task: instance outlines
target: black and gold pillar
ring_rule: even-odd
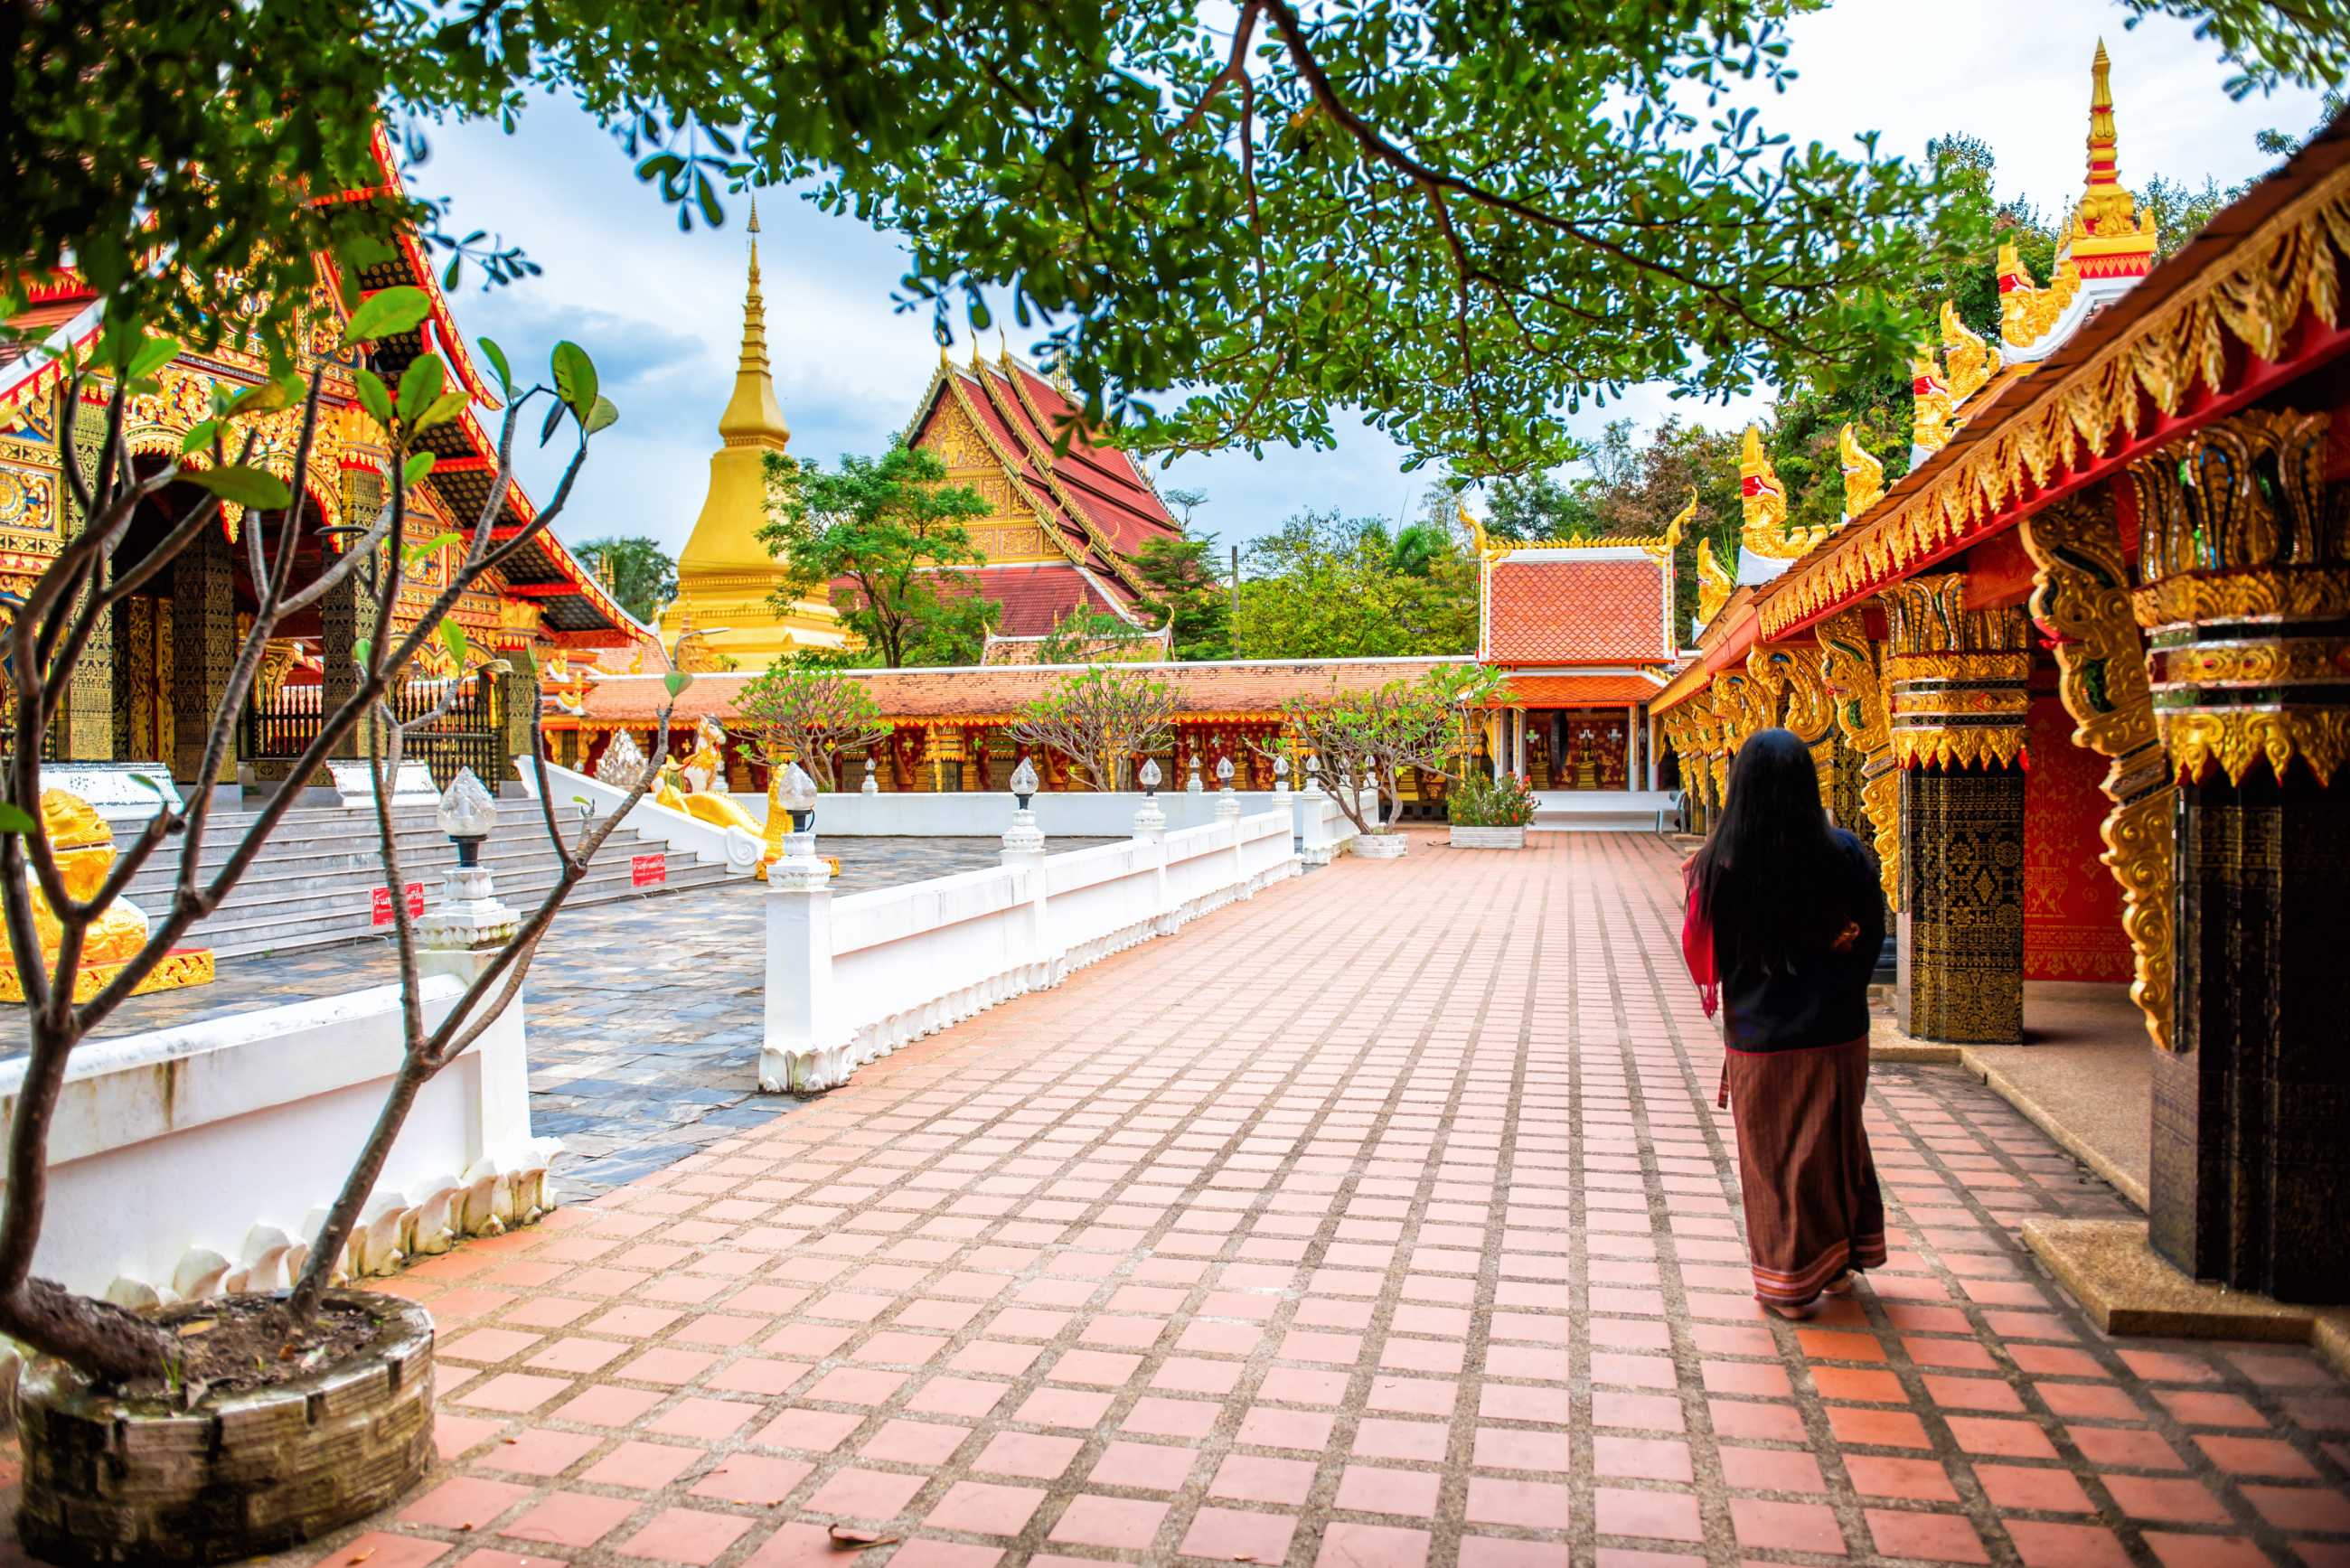
[[[196,784],[219,706],[226,691],[236,652],[234,548],[216,526],[205,526],[172,562],[169,569],[172,589],[172,778],[184,784]],[[236,784],[236,750],[231,738],[213,783],[218,788]]]
[[[502,794],[521,794],[523,773],[515,759],[529,758],[536,744],[532,718],[539,700],[533,656],[524,649],[506,655],[509,669],[495,676],[495,718],[501,738],[499,778],[494,782]]]
[[[1989,611],[1966,609],[1964,576],[1954,574],[1908,580],[1886,592],[1893,763],[1899,768],[1900,877],[1898,1009],[1902,1032],[1918,1038],[1971,1044],[2018,1043],[2022,1038],[2025,779],[2022,754],[2028,703],[2028,627],[2021,607]]]
[[[58,761],[90,762],[115,760],[118,708],[115,682],[117,618],[109,614],[100,616],[70,676],[68,686],[51,722],[51,754]],[[73,410],[86,481],[93,476],[97,452],[102,448],[105,424],[102,407],[89,412],[88,404]],[[69,487],[61,487],[60,510],[68,537],[80,535],[88,523]],[[107,567],[100,566],[101,582]]]
[[[2284,1300],[2324,1305],[2350,1302],[2350,1228],[2341,1221],[2341,1196],[2350,1179],[2350,511],[2324,476],[2326,416],[2256,410],[2210,426],[2131,467],[2139,535],[2139,577],[2132,609],[2145,634],[2153,712],[2178,792],[2174,821],[2176,990],[2168,1049],[2154,1053],[2148,1231],[2154,1248],[2188,1274]]]

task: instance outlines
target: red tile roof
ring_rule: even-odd
[[[1087,612],[1119,613],[1094,576],[1063,562],[979,567],[968,570],[976,593],[1003,606],[995,630],[1003,636],[1038,637],[1047,634],[1070,610],[1081,608]]]
[[[1656,662],[1671,659],[1662,563],[1644,554],[1638,559],[1612,558],[1500,559],[1489,568],[1482,657],[1486,662],[1505,665]]]
[[[1620,707],[1654,699],[1663,689],[1662,682],[1637,675],[1593,674],[1569,675],[1512,676],[1509,680],[1505,700],[1493,705],[1536,708]]]

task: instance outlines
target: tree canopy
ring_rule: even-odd
[[[0,216],[0,295],[15,296],[70,259],[115,312],[194,336],[286,325],[309,295],[308,254],[383,244],[400,222],[421,221],[453,274],[473,263],[496,280],[531,268],[509,245],[433,203],[313,200],[376,182],[367,140],[385,111],[412,162],[423,126],[455,116],[514,120],[544,91],[574,98],[607,125],[651,192],[685,224],[723,223],[731,190],[790,182],[904,238],[912,254],[908,295],[983,328],[996,299],[1083,390],[1088,419],[1164,448],[1329,439],[1333,406],[1358,406],[1416,456],[1444,455],[1466,476],[1520,471],[1570,455],[1566,418],[1594,397],[1644,379],[1716,395],[1810,373],[1895,371],[1920,327],[1894,287],[1972,240],[1965,214],[1939,201],[1936,171],[1852,147],[1796,146],[1770,132],[1755,108],[1792,75],[1783,5],[1768,0],[1246,0],[1210,21],[1191,0],[1042,6],[1017,0],[835,0],[754,9],[708,0],[484,0],[454,7],[293,0],[197,7],[162,0],[38,0],[5,10],[11,62],[0,127],[11,182]],[[2339,80],[2350,60],[2344,1],[2123,0],[2126,9],[2196,16],[2251,88]]]
[[[572,554],[601,579],[608,582],[612,593],[625,609],[641,622],[650,624],[675,595],[677,584],[676,564],[656,540],[643,535],[611,535],[587,541],[572,547]]]
[[[779,454],[768,458],[772,519],[760,535],[785,567],[785,579],[774,596],[779,614],[812,593],[829,594],[844,622],[885,667],[973,663],[999,607],[978,596],[975,576],[962,568],[983,560],[966,524],[989,514],[989,504],[975,490],[946,483],[946,468],[934,452],[907,446],[901,438],[878,459],[847,453],[833,472]]]
[[[1305,658],[1455,654],[1474,651],[1479,611],[1476,565],[1462,543],[1451,535],[1414,525],[1395,535],[1378,518],[1344,518],[1335,512],[1306,512],[1290,518],[1278,532],[1257,541],[1248,549],[1233,635],[1234,656],[1244,658]]]

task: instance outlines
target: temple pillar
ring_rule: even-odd
[[[99,616],[50,724],[54,759],[63,762],[98,762],[116,760],[117,716],[120,710],[117,690],[117,632],[120,614],[111,611]],[[60,507],[68,538],[79,535],[87,524],[69,487],[64,487]],[[102,562],[99,569],[101,583],[109,572]]]
[[[529,653],[518,651],[508,659],[510,669],[494,676],[495,721],[500,737],[500,776],[494,784],[499,794],[525,795],[523,765],[516,761],[532,756],[536,747],[533,720],[538,700],[538,688]],[[724,788],[723,777],[715,781],[717,787]]]
[[[235,656],[235,564],[232,546],[215,526],[203,528],[168,568],[172,587],[173,754],[171,761],[173,780],[190,785],[198,784],[209,736],[232,672]],[[235,784],[236,750],[232,737],[213,783],[218,788]]]
[[[1987,611],[1964,608],[1965,577],[1954,574],[1912,579],[1887,591],[1893,759],[1899,770],[1900,877],[1898,1008],[1901,1031],[1917,1038],[1971,1044],[2014,1044],[2022,1040],[2025,774],[2022,762],[2030,661],[2025,618],[2020,607]]]
[[[2350,1015],[2350,908],[2342,897],[2350,868],[2350,723],[2337,672],[2350,666],[2350,515],[2325,478],[2326,416],[2257,410],[2218,422],[2132,465],[2130,496],[2140,544],[2133,616],[2146,634],[2147,672],[2167,777],[2178,781],[2172,832],[2175,988],[2167,1048],[2154,1051],[2148,1217],[2153,1248],[2189,1275],[2295,1303],[2350,1303],[2350,1229],[2339,1221],[2340,1195],[2350,1178],[2350,1054],[2343,1051],[2344,1018]]]
[[[321,724],[357,692],[361,680],[357,659],[357,644],[372,626],[374,605],[362,586],[362,572],[354,570],[320,599]],[[328,755],[335,759],[351,759],[369,754],[371,726],[362,720],[328,751]]]

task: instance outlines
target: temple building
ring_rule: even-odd
[[[2339,1131],[2350,1117],[2345,883],[2350,857],[2350,320],[2336,283],[2350,256],[2350,131],[2338,120],[2159,265],[2155,226],[2119,183],[2107,58],[2093,62],[2087,180],[2046,285],[2002,253],[2001,341],[1989,346],[1944,311],[1944,354],[1918,356],[1914,468],[1890,486],[1846,431],[1843,523],[1796,536],[1759,443],[1750,443],[1746,546],[1737,574],[1708,570],[1698,653],[1652,703],[1702,830],[1722,804],[1740,746],[1762,728],[1783,725],[1809,742],[1830,809],[1874,846],[1898,922],[1897,1044],[2030,1080],[2039,1041],[2095,1052],[2099,1132],[2064,1136],[2147,1213],[2142,1221],[2032,1220],[2024,1238],[2103,1327],[2124,1333],[2159,1300],[2168,1324],[2291,1319],[2278,1303],[2350,1303],[2350,1236],[2334,1217],[2350,1165]]]
[[[904,433],[909,445],[938,454],[951,483],[976,491],[991,509],[969,529],[983,563],[964,569],[976,594],[1003,607],[983,653],[988,664],[1033,661],[1043,640],[1071,618],[1106,615],[1125,628],[1099,640],[1123,659],[1167,658],[1172,649],[1164,618],[1150,611],[1136,561],[1149,540],[1180,538],[1182,530],[1132,456],[1090,440],[1066,389],[1004,351],[990,362],[974,347],[967,364],[955,365],[945,351]],[[660,617],[661,637],[692,670],[763,671],[776,657],[802,649],[837,649],[854,644],[827,595],[802,597],[779,615],[772,599],[785,574],[758,534],[768,521],[765,460],[788,451],[789,433],[775,394],[767,348],[755,238],[752,239],[743,340],[734,389],[718,422],[723,445],[712,457],[709,492],[678,564],[678,597]]]
[[[242,529],[282,529],[283,516],[230,508],[168,567],[120,601],[99,623],[64,709],[40,742],[47,760],[162,773],[185,784],[199,777],[209,721],[225,690],[255,597]],[[485,779],[511,778],[513,757],[526,753],[533,701],[524,650],[546,665],[647,646],[651,637],[551,534],[540,533],[456,605],[452,618],[467,631],[467,670],[457,670],[440,643],[430,644],[411,691],[395,695],[403,718],[431,708],[450,679],[468,684],[411,751],[444,780],[467,764]],[[0,588],[22,596],[82,522],[61,467],[68,421],[93,472],[110,388],[93,380],[78,406],[64,408],[64,353],[87,351],[100,335],[103,309],[94,292],[70,271],[56,275],[13,325],[30,332],[0,354]],[[457,418],[425,432],[434,467],[410,493],[409,537],[458,536],[494,504],[494,532],[519,532],[537,514],[531,498],[511,480],[495,497],[497,395],[473,365],[416,234],[406,233],[354,279],[361,295],[400,285],[424,290],[432,310],[418,330],[377,342],[370,364],[390,383],[421,353],[438,352],[473,401]],[[352,687],[364,601],[357,576],[286,620],[267,648],[224,787],[276,788],[317,731],[321,708]],[[365,527],[384,504],[386,448],[344,368],[328,368],[312,459],[303,481],[309,535],[298,543],[291,587],[298,591],[343,547],[338,529]],[[179,456],[186,431],[208,416],[215,389],[233,394],[264,382],[270,368],[260,356],[225,346],[183,351],[157,372],[154,389],[130,395],[125,442],[143,474]],[[115,551],[110,570],[129,571],[202,493],[182,481],[157,493]],[[296,368],[307,376],[338,338],[343,315],[333,262],[322,255]],[[452,568],[452,545],[413,563],[394,612],[402,631],[429,608]],[[262,416],[254,462],[292,482],[299,406]],[[402,194],[390,147],[380,129],[373,143],[381,180],[351,200]]]
[[[750,242],[743,334],[734,386],[717,423],[722,444],[710,459],[710,478],[702,506],[678,561],[678,595],[660,617],[660,639],[687,668],[764,670],[776,658],[800,649],[840,649],[852,640],[831,605],[822,597],[795,599],[788,612],[780,614],[772,597],[783,585],[783,568],[758,535],[769,520],[765,465],[769,455],[788,453],[789,433],[775,389],[767,342],[757,249],[758,219],[754,203],[749,217]]]

